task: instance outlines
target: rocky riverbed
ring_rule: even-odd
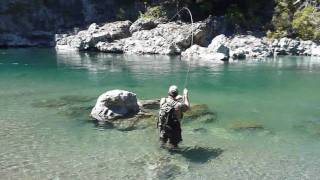
[[[181,55],[182,57],[216,61],[228,61],[234,59],[257,58],[261,58],[279,55],[292,55],[315,56],[320,56],[320,45],[315,42],[298,39],[283,38],[279,39],[269,39],[265,37],[259,37],[252,35],[240,35],[228,36],[219,33],[224,31],[218,27],[212,18],[211,18],[191,24],[179,22],[169,22],[164,19],[151,19],[141,18],[134,22],[126,21],[120,21],[109,23],[99,25],[95,23],[92,24],[86,29],[73,34],[56,34],[56,49],[60,51],[62,50],[89,51],[99,51],[109,53],[144,54]]]

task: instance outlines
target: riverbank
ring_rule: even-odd
[[[109,23],[99,25],[95,23],[91,24],[88,28],[73,34],[57,34],[55,39],[56,41],[56,49],[59,51],[97,51],[109,53],[143,54],[180,55],[187,58],[192,58],[216,61],[224,61],[249,58],[262,58],[280,55],[320,56],[320,45],[315,42],[298,39],[283,38],[279,39],[269,39],[263,36],[259,36],[252,34],[227,36],[219,33],[226,32],[214,18],[209,17],[205,20],[191,24],[179,22],[169,22],[164,19],[141,18],[134,22],[126,21],[120,21]]]

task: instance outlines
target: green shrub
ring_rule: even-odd
[[[279,38],[283,37],[288,36],[289,33],[288,32],[292,30],[292,21],[293,15],[295,10],[294,9],[293,0],[276,0],[276,4],[272,20],[272,24],[274,28],[274,30],[268,35],[274,38]]]
[[[157,18],[166,17],[167,15],[167,14],[163,7],[161,6],[155,6],[153,7],[148,7],[146,12],[145,13],[141,13],[140,11],[140,18],[144,18],[149,19]]]
[[[297,32],[297,35],[303,39],[320,39],[320,28],[319,30],[320,24],[320,12],[317,12],[315,8],[315,7],[308,5],[310,6],[307,6],[301,10],[296,12],[293,19],[292,25],[293,29]]]
[[[273,30],[266,33],[269,38],[293,37],[299,37],[306,40],[320,40],[320,12],[316,10],[315,6],[309,5],[300,10],[299,5],[294,4],[295,0],[276,0],[276,4],[273,15],[272,22]]]

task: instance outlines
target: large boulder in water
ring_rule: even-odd
[[[99,121],[111,121],[118,118],[122,118],[129,117],[129,116],[137,114],[139,111],[139,106],[138,106],[136,94],[123,90],[112,90],[106,92],[99,96],[99,97],[94,108],[92,109],[91,113],[91,117]]]

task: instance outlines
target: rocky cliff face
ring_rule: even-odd
[[[117,0],[0,0],[0,46],[43,46],[54,45],[54,34],[60,31],[74,31],[76,27],[82,28],[87,26],[93,22],[98,22],[96,23],[111,21],[118,19],[135,19],[138,15],[139,10],[143,9],[143,5],[137,1]]]

